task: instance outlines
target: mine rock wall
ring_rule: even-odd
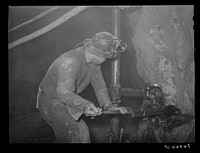
[[[144,7],[136,12],[132,12],[128,13],[128,17],[132,28],[133,34],[132,42],[136,51],[137,64],[137,68],[139,75],[143,78],[145,82],[158,83],[162,88],[166,96],[166,105],[171,104],[176,106],[181,109],[182,113],[194,114],[195,101],[194,96],[194,86],[195,82],[194,77],[195,77],[194,62],[194,50],[193,17],[193,6],[154,6],[150,7]]]

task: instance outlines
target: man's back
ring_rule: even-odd
[[[52,96],[53,97],[57,97],[57,86],[59,74],[59,67],[60,67],[64,64],[69,64],[75,60],[76,60],[80,59],[81,55],[81,51],[79,50],[72,50],[65,53],[64,53],[55,60],[51,65],[45,75],[42,81],[39,86],[45,93]]]

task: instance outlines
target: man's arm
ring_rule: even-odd
[[[79,67],[79,64],[77,59],[73,59],[69,57],[70,58],[65,59],[58,67],[59,67],[58,73],[58,77],[57,90],[58,96],[61,101],[65,103],[71,116],[76,120],[78,120],[81,115],[83,114],[85,106],[90,102],[86,100],[81,97],[75,93],[74,94],[75,89],[75,85],[76,75],[78,71]]]
[[[109,96],[106,84],[103,78],[100,65],[99,66],[98,65],[96,69],[95,69],[91,79],[91,83],[95,92],[98,102],[100,105],[101,106],[105,107],[105,108],[112,104]]]

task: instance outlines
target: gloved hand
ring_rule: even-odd
[[[93,104],[94,103],[89,102],[85,107],[84,110],[84,114],[87,116],[96,116],[101,114],[101,110],[103,109],[100,109]]]

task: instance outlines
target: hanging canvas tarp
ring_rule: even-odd
[[[68,20],[82,11],[89,6],[80,6],[78,7],[77,7],[71,10],[55,21],[45,27],[34,32],[13,42],[8,45],[8,49],[11,49],[21,44],[31,40],[51,30],[55,28]]]

